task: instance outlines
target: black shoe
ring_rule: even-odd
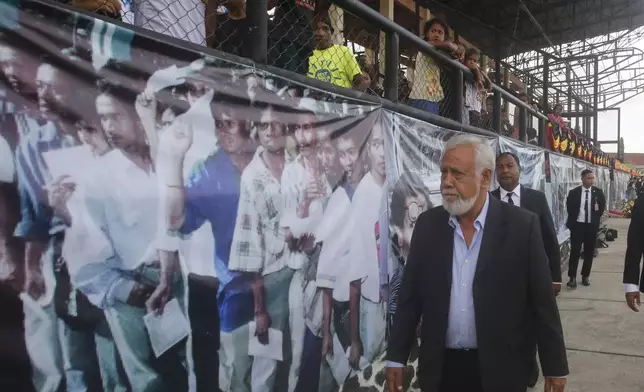
[[[582,285],[586,286],[590,286],[590,281],[589,277],[582,277]]]
[[[576,278],[570,278],[569,283],[568,281],[567,286],[571,289],[575,289],[577,287],[577,283]]]
[[[532,370],[530,376],[528,380],[528,385],[527,383],[528,388],[534,388],[536,385],[538,381],[539,377],[539,368],[536,362],[537,361],[534,361]]]

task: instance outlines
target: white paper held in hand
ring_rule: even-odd
[[[21,292],[18,297],[22,300],[25,307],[30,313],[32,315],[39,321],[47,324],[47,325],[51,324],[50,319],[39,303],[31,298],[27,293]]]
[[[0,182],[12,183],[15,179],[16,170],[15,169],[14,159],[14,155],[11,147],[7,141],[4,137],[0,136]]]
[[[367,368],[370,364],[368,360],[363,356],[361,356],[358,363],[358,368],[361,372],[362,371]],[[350,347],[348,347],[345,354],[347,359],[350,357]],[[352,369],[350,377],[352,377],[357,374],[357,371],[356,371]]]
[[[88,175],[87,166],[82,163],[92,162],[95,158],[87,145],[78,146],[45,152],[43,156],[53,180],[65,175],[70,177],[75,182],[82,182]]]
[[[162,314],[147,313],[143,318],[155,356],[158,358],[169,349],[188,336],[190,332],[190,326],[186,317],[180,307],[178,300],[176,298],[169,301],[165,306]]]
[[[261,357],[273,359],[279,361],[283,361],[283,335],[281,331],[273,328],[269,328],[268,333],[268,344],[265,345],[259,342],[257,336],[255,336],[256,326],[256,322],[252,321],[249,324],[249,344],[248,355],[251,356]]]

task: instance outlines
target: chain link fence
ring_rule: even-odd
[[[268,0],[267,64],[339,86],[356,89],[380,97],[384,97],[385,49],[385,34],[373,26],[327,1],[315,0]],[[56,0],[63,3],[180,39],[250,59],[252,26],[246,13],[246,0]],[[479,72],[478,78],[465,77],[461,109],[455,107],[454,94],[454,72],[431,57],[418,51],[414,44],[401,39],[400,44],[398,87],[398,101],[422,111],[433,113],[512,137],[517,137],[518,121],[515,106],[504,100],[502,109],[503,120],[501,129],[493,129],[492,101],[489,86],[477,84],[484,71]],[[446,56],[466,62],[466,48],[451,39],[449,26],[440,20],[432,19],[419,29],[421,37],[429,41]],[[529,116],[527,129],[538,129],[538,120]],[[481,54],[476,54],[477,63]]]

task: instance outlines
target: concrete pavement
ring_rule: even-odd
[[[608,227],[618,230],[618,239],[610,244],[609,248],[600,249],[598,257],[594,261],[590,287],[580,286],[573,291],[565,287],[568,278],[564,278],[564,288],[558,300],[565,335],[571,374],[568,378],[566,392],[644,392],[644,309],[639,313],[632,312],[625,303],[622,277],[627,231],[630,220],[618,218],[609,218]],[[543,391],[543,380],[541,379],[534,391]]]

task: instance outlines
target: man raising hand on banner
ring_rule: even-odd
[[[222,367],[227,385],[219,385],[223,390],[250,391],[249,383],[252,359],[248,354],[248,323],[254,319],[251,279],[247,274],[230,271],[228,267],[239,201],[241,175],[252,159],[257,146],[250,138],[250,125],[244,118],[243,111],[238,109],[250,107],[249,101],[218,93],[213,100],[218,103],[213,109],[216,127],[212,131],[216,134],[219,148],[213,145],[213,152],[190,168],[190,172],[184,181],[185,167],[188,163],[187,156],[195,142],[191,127],[171,126],[163,140],[168,142],[168,148],[161,148],[166,160],[166,174],[163,179],[166,197],[165,225],[185,238],[209,224],[210,235],[215,245],[211,260],[197,260],[214,266],[219,284],[209,276],[191,271],[188,276],[189,294],[189,311],[193,333],[193,348],[198,391],[211,391],[218,383],[218,368],[204,362],[204,358],[216,356],[219,349],[219,338],[221,330]],[[185,260],[193,265],[195,260]]]

